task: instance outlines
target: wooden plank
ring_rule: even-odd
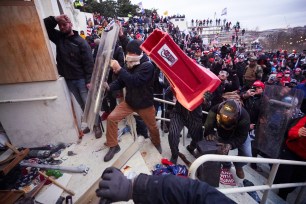
[[[54,184],[51,184],[46,190],[38,194],[35,200],[40,203],[56,203],[57,200],[63,192],[63,189]],[[70,174],[64,173],[62,177],[58,178],[56,181],[62,185],[65,186],[67,185],[72,175]]]
[[[1,73],[0,78],[0,84],[15,83],[52,80],[56,80],[58,77],[57,71],[54,59],[52,55],[49,43],[44,26],[37,12],[35,5],[31,1],[31,5],[19,6],[21,5],[4,6],[0,6],[0,38],[2,39],[0,42],[0,50],[2,50],[0,57],[1,64],[0,69]],[[11,4],[18,3],[16,2],[12,2]]]
[[[95,203],[99,203],[99,200],[101,200],[97,197],[95,192],[99,185],[100,179],[100,178],[76,201],[76,204]],[[138,141],[136,141],[122,154],[121,155],[113,164],[112,166],[117,168],[120,169],[124,166],[127,161],[139,150],[139,145]]]

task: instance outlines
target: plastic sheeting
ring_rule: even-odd
[[[284,137],[286,133],[287,129],[287,125],[291,118],[295,117],[299,111],[300,106],[303,99],[303,93],[301,90],[293,89],[286,87],[274,85],[266,86],[262,100],[262,108],[260,112],[259,119],[257,126],[258,126],[255,133],[255,144],[256,148],[268,156],[272,158],[278,158],[280,151],[284,141]]]
[[[112,59],[117,39],[118,39],[119,27],[113,20],[105,29],[102,35],[99,46],[97,54],[93,72],[91,80],[91,87],[89,91],[85,107],[84,116],[84,122],[86,122],[89,128],[92,130],[95,123],[96,118],[101,108],[102,100],[105,94],[105,89],[103,86],[104,82],[106,82],[109,72],[109,68],[111,58]]]

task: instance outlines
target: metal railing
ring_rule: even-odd
[[[296,183],[274,184],[273,183],[280,164],[297,165],[306,166],[306,162],[287,160],[277,159],[259,158],[249,157],[222,155],[218,155],[210,154],[201,156],[195,160],[192,164],[189,169],[189,177],[195,180],[196,176],[196,172],[199,166],[208,161],[229,162],[235,162],[258,163],[262,163],[273,164],[266,185],[262,185],[246,187],[219,189],[218,190],[223,193],[226,194],[238,193],[255,191],[264,190],[264,193],[262,198],[261,203],[266,203],[270,190],[273,189],[286,188],[291,187],[306,186],[306,182]]]

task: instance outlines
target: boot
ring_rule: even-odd
[[[245,175],[244,174],[243,168],[241,167],[235,167],[236,169],[236,174],[238,178],[243,179],[244,179]]]
[[[100,125],[94,125],[93,129],[95,134],[95,138],[97,139],[102,137],[102,131]]]
[[[159,153],[162,154],[162,148],[160,144],[155,146]]]
[[[191,154],[194,156],[195,154],[194,149],[195,151],[195,147],[192,147],[191,145],[187,145],[189,146],[186,146],[186,148],[190,153]]]
[[[121,150],[119,145],[112,147],[110,147],[108,152],[107,153],[104,158],[104,162],[108,162],[109,161],[113,158],[115,154],[119,152]]]
[[[90,131],[89,127],[87,127],[82,131],[84,135],[85,134],[86,134],[90,132]]]

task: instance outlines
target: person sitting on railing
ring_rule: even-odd
[[[302,161],[306,162],[306,126],[305,128],[306,122],[306,116],[298,119],[294,121],[288,131],[286,141],[283,149],[280,154],[280,159]],[[304,182],[306,179],[306,166],[288,165],[280,165],[277,173],[275,179],[274,183],[276,184],[296,182]],[[280,188],[278,195],[285,200],[287,199],[287,195],[296,188]]]
[[[209,112],[206,121],[204,125],[205,129],[204,136],[208,141],[217,141],[221,148],[222,154],[227,155],[229,151],[238,148],[238,156],[245,156],[252,157],[251,148],[251,142],[248,136],[250,125],[250,118],[248,112],[242,107],[240,103],[235,100],[230,99],[223,102],[212,107]],[[243,180],[244,176],[243,166],[247,164],[244,163],[234,163],[236,170],[236,175]],[[223,163],[223,169],[229,169],[231,165],[227,163]],[[213,129],[216,128],[217,132]]]
[[[100,203],[107,203],[121,201],[128,201],[133,198],[134,203],[143,203],[150,204],[163,203],[174,204],[199,203],[204,204],[209,203],[224,203],[229,204],[236,203],[216,189],[208,185],[207,183],[196,180],[170,175],[159,176],[153,175],[139,174],[135,179],[128,179],[120,170],[113,167],[108,167],[103,173],[101,177],[103,179],[99,183],[99,187],[96,191],[96,195],[101,198]]]

